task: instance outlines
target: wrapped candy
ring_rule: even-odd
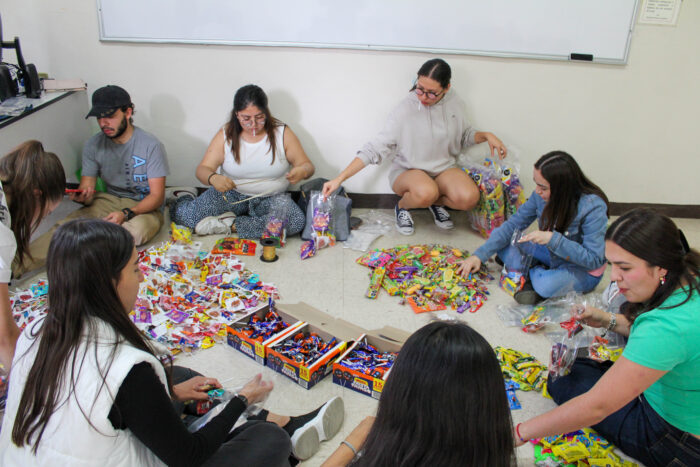
[[[479,189],[480,193],[480,199],[477,205],[470,213],[471,227],[480,233],[484,238],[488,238],[493,230],[503,224],[505,217],[503,193],[499,173],[492,167],[488,167],[481,165],[474,164],[464,168],[465,172],[472,178]]]
[[[270,197],[270,209],[261,239],[270,238],[274,240],[276,247],[283,247],[286,242],[286,229],[289,207],[292,202],[289,193],[280,193]]]
[[[329,246],[335,246],[335,237],[333,233],[333,221],[332,219],[333,205],[335,201],[335,195],[330,195],[325,201],[321,192],[316,191],[312,191],[310,202],[311,203],[313,215],[311,221],[312,230],[311,239],[302,244],[301,259],[305,259],[314,256],[319,250]]]

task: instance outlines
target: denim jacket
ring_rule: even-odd
[[[550,253],[552,259],[550,267],[554,269],[568,263],[572,263],[590,271],[600,268],[605,262],[604,254],[605,250],[604,237],[608,221],[606,204],[601,198],[593,194],[583,194],[579,201],[576,215],[563,234],[554,230],[551,239],[546,246]],[[493,231],[486,243],[477,249],[474,253],[483,263],[494,254],[509,245],[514,229],[525,230],[536,218],[540,224],[542,212],[547,203],[534,191],[528,200],[502,225]]]

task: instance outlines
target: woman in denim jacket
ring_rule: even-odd
[[[562,151],[552,151],[542,156],[534,165],[533,177],[536,184],[535,190],[527,201],[501,226],[493,231],[489,239],[469,257],[460,263],[458,270],[462,275],[477,271],[495,252],[509,270],[520,270],[522,261],[520,249],[509,244],[515,229],[524,230],[537,219],[538,229],[522,236],[519,242],[531,242],[529,251],[533,253],[533,266],[529,271],[529,279],[522,290],[516,292],[515,298],[519,303],[532,304],[549,297],[563,295],[570,291],[585,293],[595,288],[601,279],[605,269],[604,236],[608,220],[608,200],[602,190],[585,176],[572,156]]]

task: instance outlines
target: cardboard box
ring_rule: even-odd
[[[266,366],[292,380],[305,389],[310,389],[331,372],[334,361],[357,337],[363,334],[363,329],[351,323],[333,317],[304,303],[290,305],[279,305],[279,308],[284,310],[304,323],[300,326],[295,328],[292,332],[279,336],[266,347]],[[333,338],[337,338],[337,343],[319,359],[314,362],[308,367],[285,356],[275,350],[276,346],[300,332],[305,334],[316,333],[327,343]]]
[[[302,321],[278,307],[274,309],[284,321],[290,326],[262,342],[255,339],[251,339],[240,331],[247,326],[251,317],[255,314],[262,319],[269,311],[269,305],[265,307],[241,318],[227,326],[227,340],[228,344],[259,363],[265,366],[266,351],[266,347],[276,340],[279,336],[284,336],[292,332],[298,327],[304,324]]]
[[[353,349],[363,341],[374,347],[380,352],[399,352],[403,344],[411,334],[389,326],[386,327],[369,332],[363,335],[344,352],[333,365],[333,381],[334,383],[365,395],[369,396],[375,399],[379,399],[383,390],[385,381],[390,372],[385,373],[380,379],[349,368],[342,365],[343,359],[347,357]]]

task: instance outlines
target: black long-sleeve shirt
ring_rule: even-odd
[[[244,403],[238,398],[232,399],[219,415],[215,417],[194,434],[189,432],[175,410],[166,389],[150,364],[145,361],[133,366],[122,383],[108,417],[115,429],[128,429],[149,449],[166,464],[170,466],[193,466],[202,464],[216,451],[225,440],[234,424],[245,409]]]

